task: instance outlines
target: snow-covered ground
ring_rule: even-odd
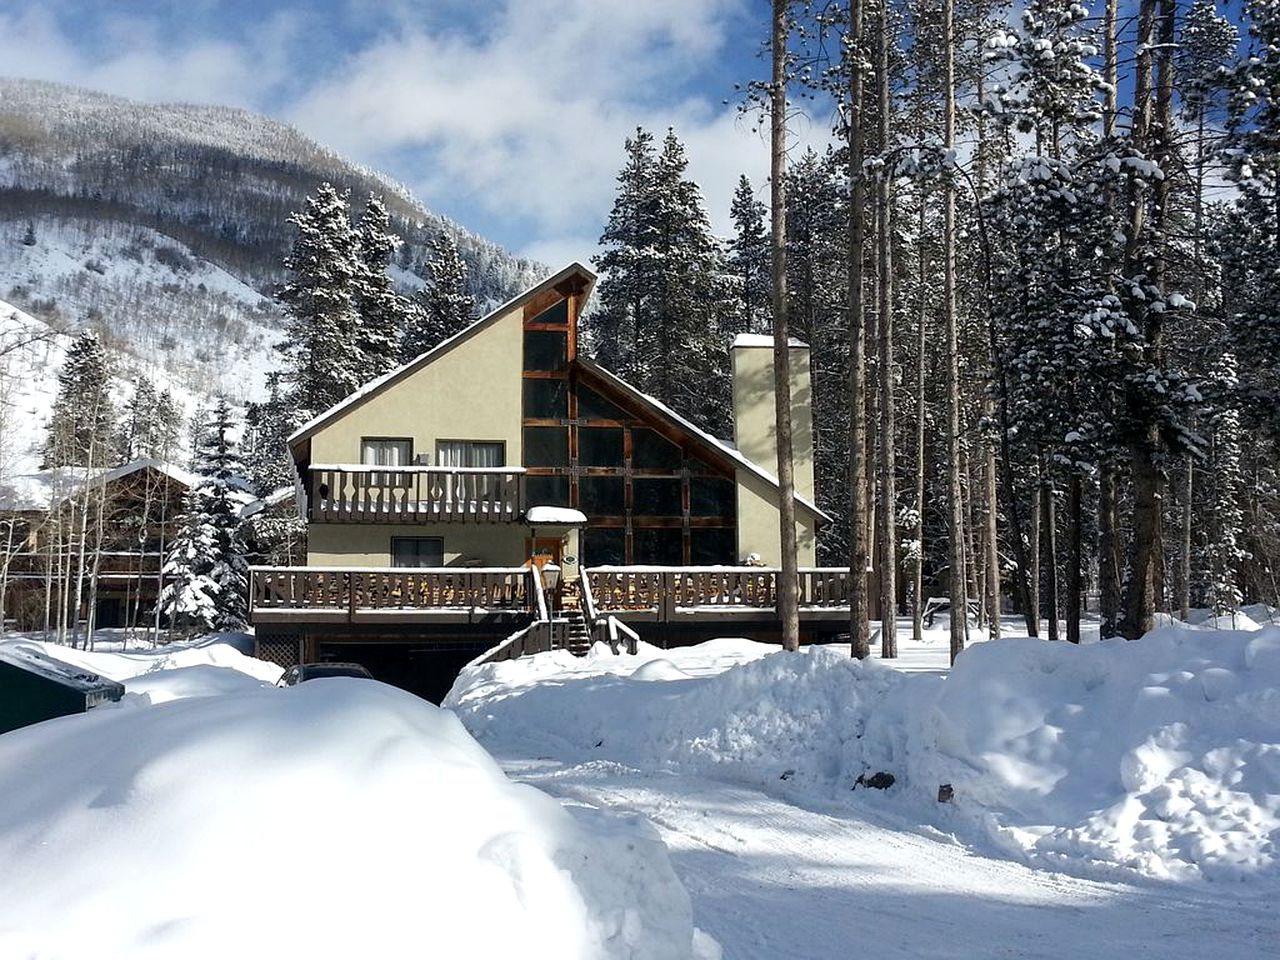
[[[974,644],[949,671],[944,630],[928,631],[923,645],[912,645],[901,626],[905,669],[850,661],[844,648],[790,655],[747,641],[724,640],[684,650],[643,649],[639,657],[615,656],[600,647],[584,660],[557,653],[469,670],[446,701],[510,773],[571,802],[643,814],[658,826],[694,899],[695,921],[722,942],[727,958],[820,958],[847,954],[855,945],[888,957],[1104,956],[1261,957],[1280,940],[1272,905],[1280,884],[1280,628],[1237,632],[1168,626],[1136,643],[1051,644],[1017,639]],[[865,786],[877,772],[894,775],[887,791]],[[942,783],[952,788],[951,803],[937,802]]]
[[[280,671],[221,644],[197,644],[151,652],[94,653],[49,647],[49,653],[126,682],[124,702],[0,735],[0,956],[9,960],[277,957],[534,957],[716,960],[717,946],[692,926],[691,904],[654,829],[637,818],[566,807],[527,785],[512,783],[450,713],[382,683],[351,679],[319,680],[280,690],[269,683]]]

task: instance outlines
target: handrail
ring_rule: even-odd
[[[525,471],[523,467],[477,468],[351,464],[347,465],[310,465],[305,499],[310,522],[409,523],[432,522],[465,523],[516,522],[525,510]]]
[[[350,473],[372,473],[385,474],[408,473],[471,474],[522,474],[526,472],[526,468],[522,466],[466,467],[413,464],[401,465],[341,464],[342,463],[329,464],[314,463],[309,466],[310,471],[332,471]]]
[[[578,579],[582,600],[583,612],[589,632],[598,618],[598,614],[589,578],[582,574]]]
[[[536,564],[531,564],[529,568],[532,581],[532,587],[536,603],[537,620],[541,622],[550,622],[550,616],[542,581],[542,573],[540,567]]]
[[[619,651],[619,640],[618,636],[620,632],[628,638],[627,653],[635,656],[638,652],[639,634],[614,615],[609,615],[606,621],[610,647],[615,656]]]
[[[456,574],[461,573],[484,574],[522,574],[526,572],[526,568],[522,566],[510,567],[480,567],[458,566],[428,567],[403,567],[381,566],[355,567],[293,566],[251,565],[248,571],[267,573],[322,573],[326,572],[345,573],[433,574]]]

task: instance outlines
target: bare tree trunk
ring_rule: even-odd
[[[879,455],[880,487],[879,535],[881,554],[880,579],[881,655],[887,658],[897,657],[896,630],[896,562],[895,407],[893,393],[894,346],[893,341],[893,193],[892,175],[886,163],[877,178],[878,236],[878,321],[880,414],[879,423]],[[889,62],[891,23],[887,2],[880,5],[877,71],[879,108],[880,148],[885,155],[889,151],[891,103]]]
[[[786,156],[787,48],[789,39],[788,0],[774,0],[772,34],[771,134],[772,272],[774,327],[774,377],[781,562],[778,596],[783,648],[794,651],[799,649],[798,568],[792,445],[791,396],[785,248],[786,240]]]
[[[943,308],[946,350],[947,424],[948,452],[948,530],[950,561],[950,624],[951,658],[952,663],[963,649],[967,624],[967,603],[964,564],[962,497],[960,469],[960,396],[958,330],[955,273],[956,213],[955,189],[952,171],[943,178]],[[949,152],[955,148],[956,122],[954,0],[942,0],[942,39],[944,66],[943,150]]]
[[[1083,512],[1082,506],[1083,492],[1083,482],[1078,473],[1071,476],[1069,498],[1069,515],[1070,541],[1069,545],[1070,563],[1068,580],[1067,641],[1079,644],[1083,594],[1083,565],[1082,534]]]
[[[1031,607],[1029,616],[1034,625],[1034,629],[1029,629],[1029,636],[1037,638],[1040,634],[1042,583],[1041,575],[1042,571],[1041,552],[1042,528],[1040,497],[1040,486],[1042,479],[1039,475],[1039,468],[1037,464],[1036,487],[1031,499],[1030,520],[1030,551],[1029,596]]]
[[[1193,527],[1192,500],[1194,489],[1194,462],[1188,455],[1185,460],[1182,496],[1182,515],[1179,597],[1180,618],[1185,622],[1189,619],[1190,609]]]
[[[847,135],[847,174],[850,184],[848,275],[848,315],[850,350],[850,384],[849,388],[850,426],[849,446],[850,464],[850,629],[852,656],[861,659],[870,655],[867,576],[868,558],[867,499],[865,309],[863,294],[863,250],[865,242],[865,215],[866,185],[862,167],[864,152],[863,106],[863,79],[858,63],[863,27],[863,0],[850,0],[848,49],[849,91]]]
[[[916,395],[915,525],[913,534],[916,552],[912,567],[912,637],[915,642],[922,641],[923,623],[923,553],[926,467],[926,364],[925,359],[927,339],[926,333],[927,303],[925,292],[927,261],[924,252],[924,243],[926,220],[926,208],[923,196],[920,201],[918,239],[918,309]]]
[[[1044,552],[1042,567],[1044,574],[1046,612],[1047,620],[1047,636],[1050,641],[1060,640],[1059,625],[1059,607],[1056,532],[1055,500],[1049,470],[1042,464],[1040,493],[1041,511],[1041,521],[1043,526],[1042,541]]]

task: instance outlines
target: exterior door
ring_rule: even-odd
[[[526,538],[526,552],[536,566],[540,569],[548,563],[561,566],[563,542],[560,538]],[[557,580],[555,588],[551,591],[549,598],[552,602],[554,607],[558,608],[562,597],[563,581],[562,577]]]

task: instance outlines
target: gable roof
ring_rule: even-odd
[[[773,475],[740,452],[737,448],[707,432],[671,409],[659,400],[640,391],[615,374],[592,361],[579,356],[575,362],[578,366],[599,377],[624,394],[634,402],[684,431],[693,435],[703,443],[774,488],[779,486],[778,480]],[[796,502],[824,521],[831,522],[832,518],[808,499],[797,495]]]
[[[553,289],[576,275],[586,282],[583,303],[589,297],[596,278],[595,274],[577,261],[514,297],[468,327],[426,352],[363,386],[347,397],[301,426],[286,439],[289,447],[306,440],[350,410],[378,395],[491,326],[500,318],[549,290]]]
[[[82,490],[85,484],[109,484],[143,470],[152,469],[185,487],[191,487],[199,477],[180,467],[155,459],[141,458],[111,469],[74,467],[58,467],[16,476],[0,487],[0,510],[11,512],[42,512],[48,510],[52,504],[60,502]]]

